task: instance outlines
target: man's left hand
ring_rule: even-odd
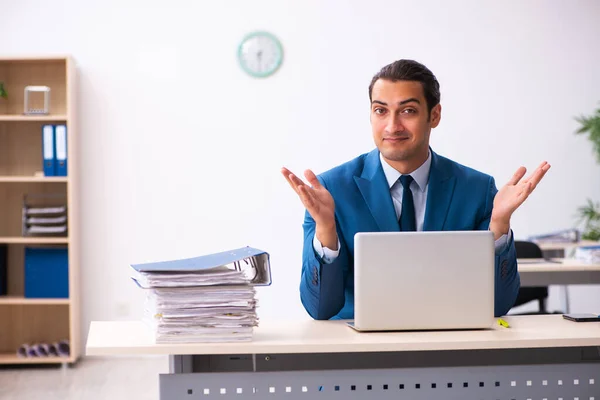
[[[550,168],[550,164],[543,162],[530,176],[522,180],[526,172],[526,167],[520,167],[506,185],[501,188],[496,195],[494,201],[490,225],[490,229],[494,232],[495,240],[508,232],[510,224],[510,219],[515,210],[524,202],[537,186],[546,173]]]

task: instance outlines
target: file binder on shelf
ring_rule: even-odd
[[[46,235],[63,237],[68,235],[67,203],[65,194],[59,193],[50,193],[46,194],[25,194],[23,198],[22,215],[22,236],[44,236]]]
[[[59,246],[61,247],[25,247],[24,252],[24,297],[29,299],[38,298],[56,298],[69,299],[69,272],[68,247]]]
[[[55,125],[54,129],[55,147],[55,157],[56,161],[55,163],[56,167],[55,176],[67,176],[67,134],[67,126],[63,124],[59,125]]]
[[[42,125],[42,149],[43,171],[45,176],[56,176],[55,157],[55,144],[54,125]]]

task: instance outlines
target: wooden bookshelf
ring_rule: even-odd
[[[0,364],[28,364],[75,363],[81,356],[80,336],[79,251],[78,229],[77,142],[75,70],[75,63],[69,56],[51,57],[38,56],[17,58],[0,56],[0,79],[8,94],[8,99],[0,98],[0,246],[6,246],[7,252],[6,264],[7,290],[0,298],[0,358]],[[25,298],[25,249],[30,247],[63,248],[68,249],[68,298]],[[67,233],[63,236],[24,236],[22,211],[25,194],[29,195],[58,194],[64,196],[67,213]],[[46,124],[65,124],[67,128],[67,176],[44,176],[42,156],[42,127]],[[17,350],[22,344],[47,343],[68,340],[70,345],[69,357],[23,358],[17,355]],[[29,85],[50,87],[50,108],[48,115],[24,115],[24,88]]]

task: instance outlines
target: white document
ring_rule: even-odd
[[[66,211],[66,207],[62,206],[63,207],[41,207],[37,208],[33,207],[27,209],[27,214],[30,215],[51,214],[60,214],[65,212]]]
[[[66,225],[60,226],[45,226],[33,225],[27,230],[31,233],[65,233],[67,228]]]
[[[144,288],[169,287],[188,287],[208,285],[220,285],[227,284],[232,285],[248,283],[246,276],[243,271],[236,271],[223,267],[204,271],[192,272],[141,272],[136,270],[132,270],[132,277],[138,284]]]
[[[32,217],[27,219],[27,223],[30,224],[62,224],[66,223],[67,217],[65,216],[61,216],[63,217],[53,217],[55,218],[50,217],[46,218],[40,217]]]
[[[258,326],[256,291],[255,287],[250,285],[244,280],[242,272],[225,268],[197,273],[145,273],[133,272],[134,279],[145,293],[143,320],[152,332],[157,343],[224,342],[233,342],[248,341],[252,339],[253,327]],[[158,285],[163,287],[144,287],[144,285]],[[240,284],[230,284],[230,282],[243,282]],[[198,286],[188,286],[194,283]]]
[[[581,262],[588,264],[600,264],[600,245],[598,246],[592,246],[578,247],[575,252],[575,259]]]

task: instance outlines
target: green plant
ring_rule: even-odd
[[[576,118],[576,121],[580,123],[580,127],[576,133],[581,134],[588,133],[588,139],[592,142],[596,156],[598,162],[600,163],[600,108],[595,111],[595,113],[588,117],[582,116]]]
[[[596,241],[600,240],[600,203],[594,203],[589,198],[586,205],[578,208],[579,219],[579,223],[583,222],[585,229],[582,235],[582,239]]]
[[[595,203],[588,198],[587,205],[578,208],[579,223],[584,223],[584,231],[582,234],[582,239],[587,240],[592,240],[596,241],[600,240],[600,203]],[[576,121],[580,123],[580,127],[575,134],[588,134],[588,138],[592,143],[598,163],[600,163],[600,107],[590,117],[581,116],[576,118]]]
[[[4,87],[4,83],[2,82],[0,82],[0,97],[6,99],[7,97],[7,93]]]

